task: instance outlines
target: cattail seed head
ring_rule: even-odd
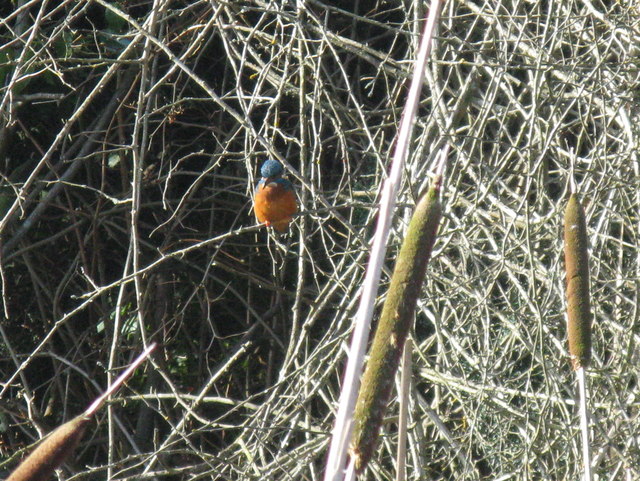
[[[74,450],[81,438],[90,419],[84,415],[80,415],[57,428],[38,445],[36,449],[25,458],[22,462],[11,474],[5,481],[47,481],[53,474],[55,469],[61,465],[69,456]]]
[[[565,212],[565,222],[564,231],[568,330],[569,351],[571,355],[572,365],[575,370],[588,367],[591,356],[591,325],[592,321],[590,303],[589,279],[588,243],[585,214],[576,194],[571,194]]]
[[[380,429],[390,396],[403,347],[414,318],[416,304],[422,288],[428,262],[435,242],[442,213],[442,207],[439,199],[441,176],[437,176],[429,190],[418,202],[397,259],[386,300],[383,307],[370,351],[370,357],[363,375],[354,415],[354,428],[349,452],[354,461],[356,472],[360,473],[365,469],[375,450]]]

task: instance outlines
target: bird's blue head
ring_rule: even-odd
[[[282,164],[278,161],[273,159],[268,159],[262,164],[261,169],[261,176],[264,178],[268,178],[272,179],[281,176],[283,172],[283,168]]]

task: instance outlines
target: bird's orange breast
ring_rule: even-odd
[[[297,203],[295,194],[292,188],[288,188],[278,183],[273,182],[266,184],[261,183],[256,191],[254,208],[256,217],[258,222],[272,225],[275,230],[279,232],[285,232],[288,228],[293,216],[297,211]]]

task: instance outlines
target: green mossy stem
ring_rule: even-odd
[[[354,414],[354,428],[350,450],[357,473],[362,472],[368,463],[375,449],[378,435],[388,403],[394,380],[405,341],[414,319],[415,307],[419,296],[434,243],[442,213],[439,197],[441,177],[437,176],[432,186],[419,202],[412,217],[394,269],[390,285],[370,351],[370,357],[363,376]]]
[[[590,304],[589,279],[588,238],[584,211],[576,195],[572,194],[569,199],[565,212],[564,240],[565,246],[566,286],[569,351],[573,368],[577,370],[581,367],[587,368],[591,358],[591,326],[592,320]]]
[[[90,419],[84,415],[80,415],[55,429],[38,445],[36,449],[25,458],[5,481],[45,481],[52,477],[54,470],[58,467],[72,454],[80,440]]]

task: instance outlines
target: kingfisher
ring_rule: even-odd
[[[276,160],[270,159],[265,161],[261,167],[261,175],[262,177],[258,183],[255,194],[254,205],[255,214],[258,221],[272,227],[278,232],[286,232],[294,214],[297,212],[297,204],[296,197],[293,186],[290,181],[282,177],[284,170],[282,164]]]

